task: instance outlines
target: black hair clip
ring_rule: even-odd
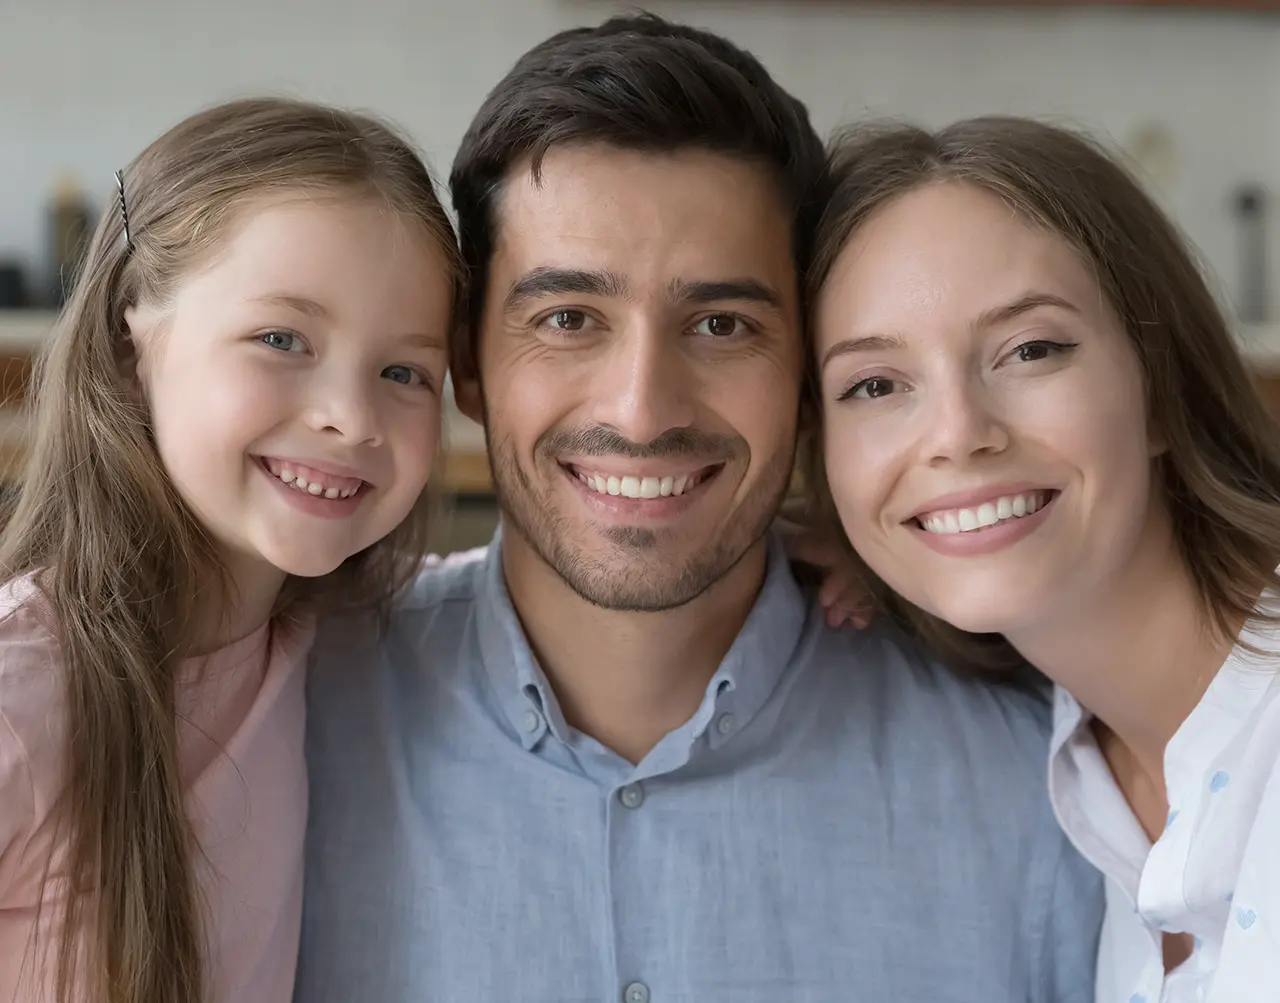
[[[117,170],[114,175],[117,183],[119,195],[119,205],[127,250],[133,253],[134,247],[130,233],[128,212],[125,191],[123,170]]]

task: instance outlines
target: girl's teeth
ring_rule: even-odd
[[[332,487],[326,488],[321,484],[307,481],[304,477],[297,474],[288,466],[282,468],[278,475],[278,479],[296,489],[306,492],[313,496],[321,496],[329,500],[350,498],[357,493],[359,487],[340,488]]]

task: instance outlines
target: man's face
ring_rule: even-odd
[[[505,546],[531,550],[584,599],[607,609],[657,611],[685,604],[706,591],[762,539],[786,491],[793,463],[803,355],[789,219],[772,176],[762,167],[705,151],[658,155],[592,145],[557,148],[546,157],[538,183],[524,165],[512,171],[495,210],[496,238],[478,341],[480,382],[495,485],[508,533]],[[476,385],[459,384],[463,408],[481,417]]]

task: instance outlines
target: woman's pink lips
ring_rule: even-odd
[[[1056,493],[1057,489],[1031,482],[1010,482],[1001,484],[995,484],[972,490],[953,492],[937,497],[915,509],[904,522],[908,522],[936,512],[955,510],[965,508],[976,508],[982,504],[996,502],[999,498],[1030,494],[1035,492]]]

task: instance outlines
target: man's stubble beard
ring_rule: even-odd
[[[658,612],[678,608],[700,597],[729,573],[770,529],[788,491],[794,458],[794,450],[775,458],[753,489],[745,507],[734,513],[734,521],[697,553],[680,560],[661,553],[662,535],[642,527],[611,527],[600,533],[612,546],[612,553],[597,555],[583,554],[571,541],[577,523],[555,511],[548,498],[539,498],[533,481],[517,459],[511,441],[486,433],[495,491],[505,528],[517,532],[537,555],[578,596],[597,607],[620,612]]]

